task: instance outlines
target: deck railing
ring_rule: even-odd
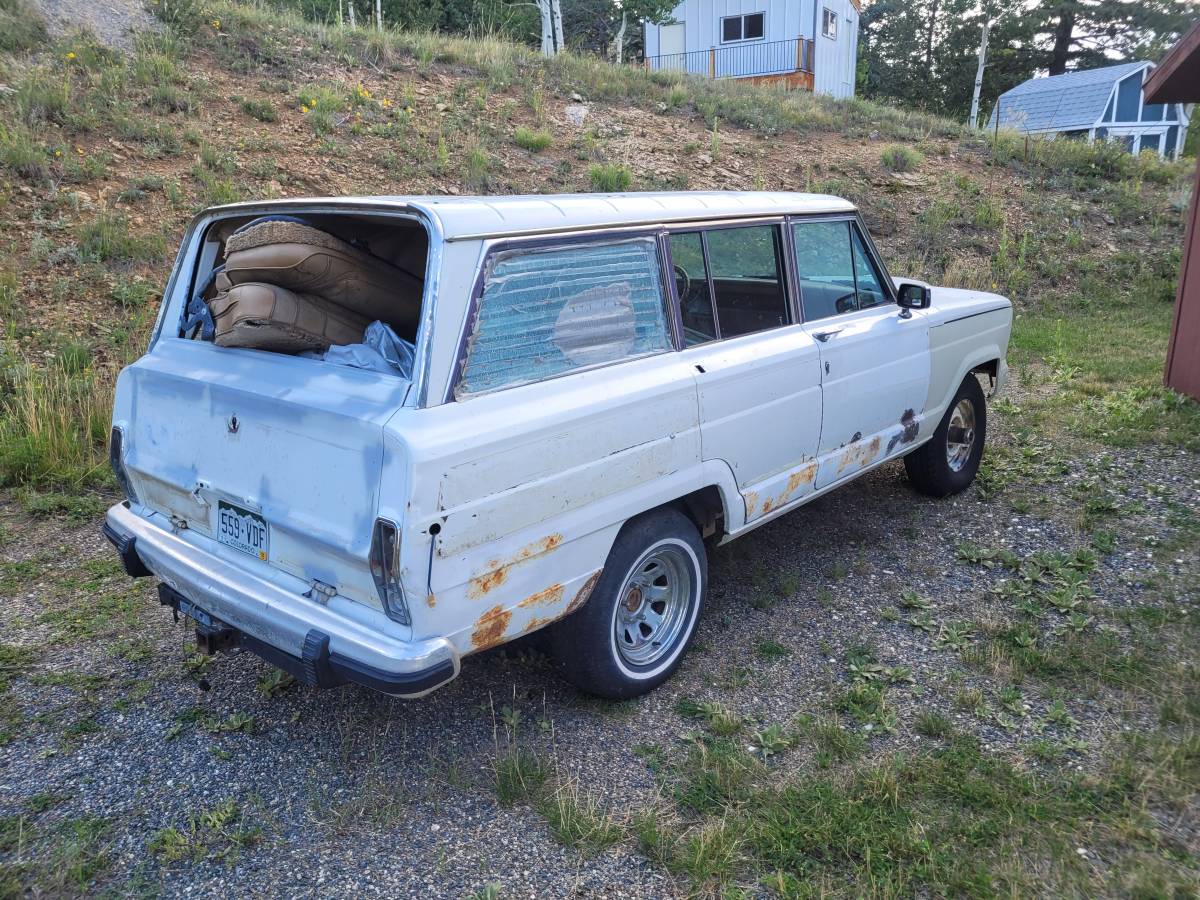
[[[644,64],[647,69],[684,72],[714,78],[747,77],[799,72],[813,73],[814,41],[803,38],[780,41],[740,44],[732,46],[646,57]]]

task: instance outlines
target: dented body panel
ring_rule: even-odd
[[[187,234],[148,354],[120,375],[112,422],[125,436],[121,456],[133,499],[109,512],[109,528],[133,541],[142,563],[180,595],[257,640],[297,657],[310,653],[314,631],[339,660],[357,654],[374,672],[411,674],[414,667],[435,663],[453,678],[461,657],[505,643],[564,618],[589,601],[621,526],[641,513],[705,492],[720,499],[707,523],[727,542],[928,441],[960,381],[973,370],[988,366],[1002,383],[1012,307],[994,294],[934,288],[931,307],[903,315],[893,303],[805,323],[789,279],[790,325],[686,347],[677,318],[670,326],[671,347],[614,361],[586,358],[579,367],[502,389],[456,395],[477,322],[481,288],[496,247],[588,238],[611,228],[653,250],[678,220],[694,230],[708,220],[854,215],[845,200],[789,194],[680,194],[598,198],[495,198],[474,208],[466,199],[372,198],[235,206],[203,215]],[[203,227],[223,216],[307,210],[416,217],[427,226],[430,248],[413,379],[336,367],[312,360],[183,340],[172,329],[187,299],[188,273],[204,265]],[[215,541],[213,511],[222,500],[259,514],[270,526],[270,549],[257,559]],[[396,576],[405,604],[400,617],[382,601],[369,561],[380,522],[396,529]],[[629,273],[614,289],[593,299],[616,311],[606,325],[620,339]],[[665,304],[680,303],[666,262],[645,277],[660,284]],[[413,697],[431,688],[399,682],[389,693]]]

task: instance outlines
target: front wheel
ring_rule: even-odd
[[[583,691],[611,699],[625,699],[650,691],[668,678],[677,668],[694,634],[706,588],[707,566],[704,545],[694,524],[676,509],[662,509],[627,522],[618,535],[596,587],[583,609],[551,628],[551,646],[567,678]]]
[[[917,490],[930,496],[943,497],[963,491],[973,482],[981,461],[986,434],[986,403],[982,388],[974,374],[968,374],[960,386],[931,439],[904,459],[907,472]]]

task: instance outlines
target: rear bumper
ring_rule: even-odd
[[[337,595],[324,604],[303,596],[308,587],[300,580],[274,569],[263,575],[239,567],[203,547],[209,541],[201,536],[175,534],[166,518],[150,511],[143,516],[123,502],[109,509],[103,531],[117,549],[130,575],[151,573],[159,577],[167,588],[160,593],[163,602],[176,608],[192,614],[195,608],[237,635],[236,645],[246,647],[310,684],[329,685],[352,681],[395,696],[420,697],[458,676],[461,658],[446,638],[407,641],[386,633],[396,627],[384,614]]]

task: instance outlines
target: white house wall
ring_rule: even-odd
[[[707,75],[709,71],[708,49],[716,48],[717,77],[723,77],[791,71],[795,69],[796,47],[767,49],[757,54],[753,51],[720,53],[723,48],[750,47],[803,37],[814,40],[815,91],[840,97],[853,96],[858,24],[858,13],[848,0],[689,0],[685,0],[672,11],[673,20],[683,23],[685,56],[674,66],[694,74]],[[725,43],[721,41],[721,20],[727,16],[765,13],[763,39]],[[838,14],[838,39],[834,41],[820,35],[820,10],[823,5]],[[648,23],[645,27],[645,53],[647,57],[661,56],[659,26]]]
[[[814,42],[814,92],[826,94],[841,98],[852,97],[854,93],[858,24],[859,14],[848,0],[816,0]],[[821,31],[822,19],[822,9],[829,9],[838,16],[838,31],[836,41],[824,36]]]

